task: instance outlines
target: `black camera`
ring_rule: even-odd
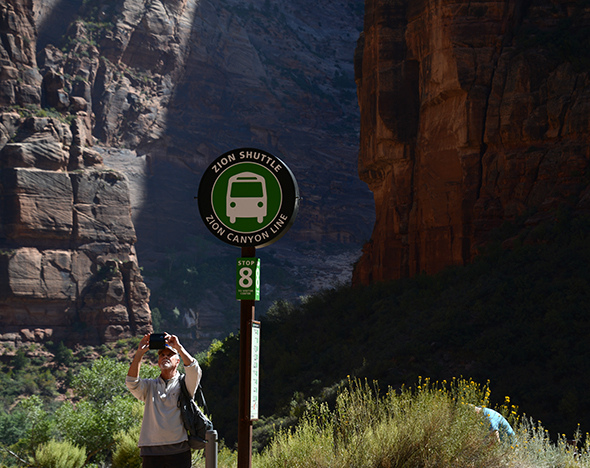
[[[166,343],[165,338],[165,333],[153,333],[150,335],[149,348],[150,349],[161,349],[165,348]]]

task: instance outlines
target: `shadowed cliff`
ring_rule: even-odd
[[[357,48],[355,68],[361,114],[360,175],[374,193],[377,218],[373,234],[355,271],[354,283],[366,283],[414,275],[421,272],[434,273],[451,264],[463,265],[471,262],[494,228],[525,215],[531,225],[550,218],[557,207],[568,206],[583,214],[590,209],[588,124],[589,36],[590,10],[585,2],[558,1],[446,2],[422,1],[418,2],[367,0],[363,35]]]

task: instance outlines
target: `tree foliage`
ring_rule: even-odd
[[[129,363],[121,363],[114,359],[105,357],[95,360],[90,367],[82,367],[73,379],[74,389],[74,399],[65,401],[56,409],[45,403],[38,394],[22,399],[11,413],[0,414],[0,439],[4,447],[11,447],[22,459],[32,455],[37,460],[43,460],[44,466],[54,466],[50,463],[70,463],[65,459],[61,459],[57,455],[61,446],[65,452],[72,454],[72,460],[78,460],[79,451],[60,445],[57,441],[62,441],[83,448],[85,458],[101,461],[106,459],[111,453],[117,434],[134,426],[142,418],[143,406],[126,389],[124,382]],[[153,370],[146,365],[143,374],[154,374]]]

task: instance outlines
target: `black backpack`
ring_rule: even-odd
[[[185,382],[185,375],[182,373],[179,379],[181,390],[178,401],[178,406],[180,409],[184,426],[188,434],[188,443],[192,449],[204,449],[206,445],[206,432],[213,429],[213,424],[201,410],[194,400],[189,394]],[[200,383],[197,390],[200,395],[205,411],[207,411],[206,404]]]

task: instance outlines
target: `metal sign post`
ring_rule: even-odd
[[[293,174],[283,161],[269,153],[255,148],[241,148],[224,153],[211,163],[203,175],[198,190],[198,205],[202,220],[213,235],[224,242],[241,248],[241,256],[238,260],[238,274],[236,284],[236,298],[240,300],[240,335],[238,425],[238,468],[252,468],[252,421],[258,418],[258,349],[260,336],[259,323],[255,321],[255,301],[260,299],[260,260],[255,258],[256,248],[270,245],[284,235],[294,222],[299,207],[299,190]],[[253,341],[253,328],[256,334]]]
[[[238,429],[238,468],[250,468],[252,457],[252,421],[250,417],[251,371],[252,329],[252,324],[255,319],[255,300],[240,300],[240,340],[239,347],[240,351],[239,364],[239,401],[238,410],[239,414]],[[242,247],[242,257],[255,257],[255,247]]]

